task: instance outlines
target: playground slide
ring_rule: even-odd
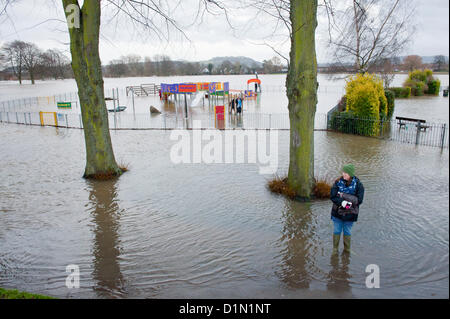
[[[204,96],[205,93],[201,91],[195,95],[195,96],[190,105],[192,107],[196,107],[201,106],[203,105],[202,100]]]

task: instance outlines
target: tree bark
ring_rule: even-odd
[[[359,18],[357,6],[357,4],[355,0],[353,2],[354,17],[354,21],[356,37],[356,56],[355,67],[357,71],[357,72],[361,73],[360,48],[360,39]]]
[[[78,88],[84,133],[86,150],[86,164],[84,178],[90,178],[119,176],[122,172],[116,162],[113,151],[110,135],[108,117],[104,96],[104,85],[100,59],[99,54],[99,40],[101,9],[101,3],[97,0],[85,0],[80,11],[80,28],[69,28],[70,38],[70,44],[72,59],[72,67]],[[64,9],[71,4],[79,6],[78,0],[63,0]]]
[[[290,158],[288,178],[288,184],[296,190],[298,196],[305,199],[310,199],[315,182],[314,177],[314,122],[317,100],[317,66],[315,46],[315,30],[317,26],[317,0],[290,0],[290,18],[292,25],[290,60],[289,69],[286,84],[289,103],[290,131]]]
[[[35,85],[35,83],[34,70],[32,69],[29,70],[30,78],[32,85]]]

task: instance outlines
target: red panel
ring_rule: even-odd
[[[195,84],[179,84],[178,92],[181,93],[193,93],[197,92],[197,85]]]

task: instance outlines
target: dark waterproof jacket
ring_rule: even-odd
[[[331,212],[331,216],[335,217],[344,221],[351,221],[356,222],[358,218],[359,212],[359,207],[362,203],[364,198],[364,189],[363,185],[359,179],[355,176],[356,182],[356,192],[354,196],[350,194],[344,194],[342,198],[338,193],[339,191],[338,183],[340,180],[345,181],[342,177],[335,181],[330,193],[330,198],[333,203],[332,211]],[[346,211],[341,205],[344,200],[352,202],[352,209]]]

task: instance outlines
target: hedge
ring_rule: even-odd
[[[409,98],[411,95],[411,88],[409,87],[392,87],[388,89],[393,92],[396,99],[397,98]]]
[[[385,90],[385,94],[387,101],[387,119],[391,119],[394,112],[395,106],[395,95],[393,91],[389,89],[387,89]]]

